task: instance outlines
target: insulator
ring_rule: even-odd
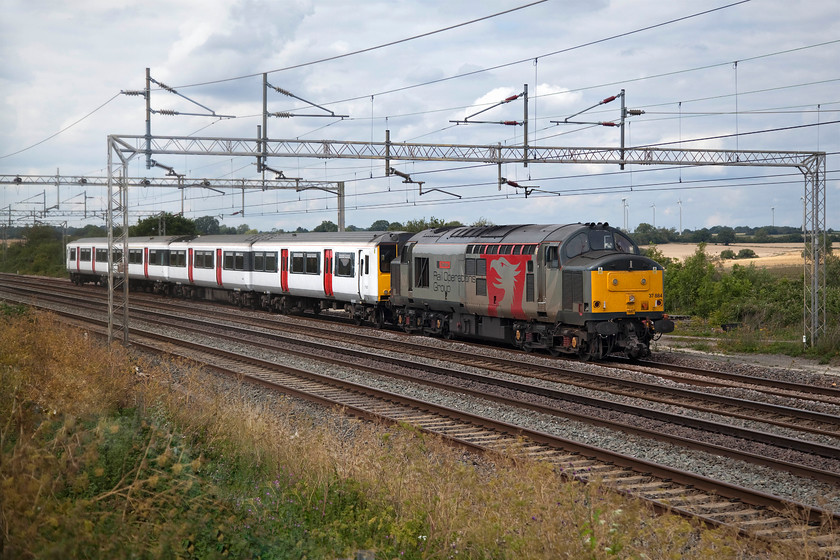
[[[145,97],[145,93],[144,91],[136,90],[122,90],[121,93],[122,94],[129,96],[141,96]]]
[[[271,116],[273,116],[281,118],[290,118],[291,114],[287,112],[277,112],[273,113],[270,113]]]
[[[180,114],[176,111],[172,110],[158,110],[157,113],[163,115],[174,116]]]
[[[644,110],[633,109],[629,109],[626,111],[628,115],[631,115],[636,116],[644,114]]]
[[[515,100],[518,99],[519,95],[514,95],[505,99],[504,102],[510,102]]]
[[[612,127],[619,126],[619,125],[613,122],[600,122],[599,124],[603,126],[608,126]]]
[[[288,91],[282,88],[277,87],[273,88],[279,93],[283,94],[284,95],[292,97],[293,95]]]
[[[616,96],[610,96],[602,101],[601,104],[605,104],[613,101],[618,97]]]
[[[507,125],[518,125],[521,124],[517,121],[503,121],[502,124]]]

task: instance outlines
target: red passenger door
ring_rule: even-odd
[[[326,296],[333,296],[333,289],[332,285],[333,275],[333,249],[324,249],[324,291]]]
[[[193,284],[193,272],[194,252],[193,248],[188,248],[188,278],[190,283]]]
[[[148,247],[144,247],[143,259],[144,267],[144,275],[147,279],[149,275],[148,270],[148,263],[149,251]]]
[[[280,264],[281,278],[281,289],[284,293],[289,291],[288,276],[289,273],[288,268],[288,258],[289,254],[288,249],[281,249],[281,260]]]
[[[219,247],[216,251],[216,278],[218,286],[222,286],[222,251]]]

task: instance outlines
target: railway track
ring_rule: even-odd
[[[686,472],[643,461],[548,434],[381,391],[374,395],[375,389],[317,376],[311,372],[291,371],[275,363],[257,359],[252,356],[234,355],[212,347],[199,347],[190,342],[189,358],[208,363],[216,363],[214,367],[247,375],[262,384],[280,384],[285,392],[301,392],[332,406],[339,405],[359,416],[385,417],[392,421],[408,422],[462,444],[486,450],[512,452],[550,461],[567,475],[583,479],[600,478],[622,491],[649,500],[658,507],[697,517],[711,524],[728,524],[738,527],[742,533],[765,538],[798,538],[818,546],[830,540],[831,536],[821,532],[815,524],[822,518],[838,521],[837,516],[811,507],[799,507],[798,516],[809,523],[798,523],[775,513],[776,509],[790,511],[791,506],[772,496],[733,485],[718,482]],[[186,342],[168,339],[159,333],[141,333],[134,331],[133,344],[141,344],[137,338],[159,339],[155,343],[183,353]],[[514,388],[507,382],[504,389],[522,392],[533,391],[533,384]],[[342,350],[337,365],[348,365],[348,351]],[[276,335],[266,334],[269,339],[264,344],[277,347]],[[393,358],[385,355],[382,362],[394,369]],[[376,374],[385,376],[387,367],[381,366]],[[306,379],[304,385],[298,385],[289,379]],[[554,394],[549,397],[555,400],[570,397]],[[162,323],[172,323],[172,319],[158,317]],[[832,454],[837,451],[827,447],[822,453]],[[242,343],[244,335],[240,332],[234,337]],[[489,398],[487,392],[481,389],[479,396]],[[220,312],[217,308],[214,314],[218,322]],[[836,477],[836,473],[828,472],[826,476]],[[206,333],[206,325],[197,328]],[[451,376],[451,372],[437,374]],[[540,413],[548,413],[544,406]]]

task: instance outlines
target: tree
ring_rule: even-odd
[[[220,225],[218,219],[214,216],[203,216],[195,219],[195,225],[197,233],[204,235],[215,235],[220,233]]]
[[[716,242],[728,245],[736,240],[736,233],[734,229],[727,226],[722,226],[718,231],[716,238]]]
[[[138,221],[137,225],[129,227],[129,236],[179,235],[196,235],[196,227],[194,221],[179,215],[168,213],[162,213]]]
[[[318,226],[313,229],[314,232],[338,232],[338,226],[334,223],[330,221],[325,220]]]
[[[371,231],[388,231],[390,224],[387,220],[382,220],[378,220],[372,223],[368,230]]]

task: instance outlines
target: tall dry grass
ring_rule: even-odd
[[[108,348],[43,313],[0,319],[0,408],[2,412],[0,480],[0,556],[7,558],[216,558],[341,558],[363,549],[381,558],[748,558],[758,549],[726,531],[707,531],[680,517],[653,515],[645,505],[605,489],[602,485],[563,481],[548,465],[500,456],[478,459],[406,426],[379,426],[354,421],[338,413],[325,416],[284,398],[258,394],[246,384],[222,383],[186,363],[142,361],[120,347]],[[786,558],[789,551],[766,552],[764,558]]]

